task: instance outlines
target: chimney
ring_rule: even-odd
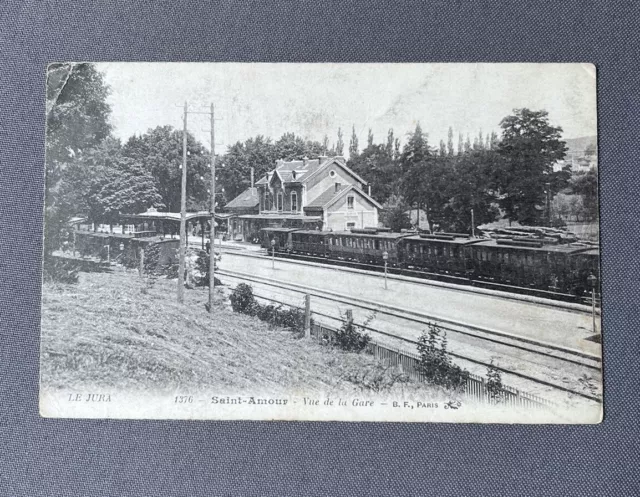
[[[254,186],[254,169],[252,166],[250,170],[251,172],[251,187],[253,190]]]
[[[371,186],[369,183],[368,188],[368,195],[371,196]]]
[[[319,164],[321,164],[327,160],[328,158],[328,156],[324,155],[320,155],[319,157],[318,155]]]

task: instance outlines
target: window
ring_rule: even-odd
[[[349,222],[346,224],[347,230],[352,230],[350,229],[355,228],[355,222]]]
[[[298,211],[297,194],[296,192],[292,192],[291,195],[291,211]]]
[[[339,192],[341,188],[341,183],[336,182],[334,186],[335,190],[335,193]]]
[[[332,178],[336,176],[336,172],[333,170],[331,170],[330,173],[330,177]]]
[[[352,196],[348,196],[347,199],[347,208],[350,209],[354,209],[354,197]]]
[[[277,209],[278,211],[282,211],[283,209],[283,196],[282,192],[279,192],[277,195]]]

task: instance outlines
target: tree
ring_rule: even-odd
[[[121,214],[134,214],[143,212],[150,207],[163,208],[162,199],[155,186],[154,178],[147,172],[141,164],[123,156],[120,141],[113,138],[108,138],[99,145],[86,151],[66,168],[60,190],[66,198],[72,198],[78,214],[85,214],[91,222],[112,224],[119,223]]]
[[[442,140],[440,140],[439,149],[439,156],[442,157],[446,157],[447,155],[447,150],[445,142]]]
[[[446,191],[451,180],[451,170],[448,166],[448,158],[435,157],[428,145],[427,135],[423,133],[419,122],[407,143],[400,158],[400,164],[402,173],[401,190],[406,202],[411,206],[417,205],[425,208],[430,223],[437,221],[442,217],[444,207],[447,201]]]
[[[355,124],[352,128],[352,135],[350,140],[349,149],[349,156],[355,158],[358,156],[358,150],[359,152],[358,143],[358,138],[355,131]]]
[[[459,232],[472,233],[472,217],[471,213],[473,209],[473,219],[476,226],[494,221],[499,217],[499,212],[495,205],[495,196],[492,186],[492,179],[491,174],[495,167],[495,163],[499,158],[496,152],[484,150],[475,150],[461,156],[450,166],[453,170],[445,191],[448,200],[443,210],[442,225],[452,232]]]
[[[169,212],[179,212],[181,208],[181,192],[183,149],[183,130],[176,130],[170,126],[159,126],[138,137],[131,137],[123,147],[123,156],[132,160],[139,165],[153,178],[155,186],[162,198],[162,202]],[[210,152],[188,132],[187,135],[187,210],[194,210],[206,209],[209,203],[208,187],[210,183]]]
[[[469,153],[472,149],[472,147],[469,134],[467,134],[466,140],[464,146],[464,151],[465,153]]]
[[[298,136],[291,132],[283,134],[274,144],[275,153],[278,159],[289,161],[299,159],[301,159],[310,155],[320,155],[321,151],[321,146],[319,143],[315,144],[311,141],[312,147],[309,147],[307,142],[302,137]],[[314,148],[313,152],[309,148]],[[271,168],[273,168],[273,164],[271,164]]]
[[[596,168],[591,168],[588,172],[578,173],[571,179],[569,190],[573,193],[580,196],[582,199],[582,210],[586,217],[591,220],[596,220],[598,217],[598,177]]]
[[[329,149],[328,145],[329,143],[329,139],[327,135],[325,134],[323,138],[322,147],[323,155],[328,155],[328,151]]]
[[[135,214],[146,211],[150,206],[160,209],[164,207],[161,196],[156,189],[153,177],[140,165],[128,159],[123,158],[116,168],[105,168],[93,178],[87,197],[89,219],[95,222],[110,224],[114,224],[120,221],[123,214]]]
[[[448,135],[447,148],[449,158],[454,156],[453,132],[453,128],[449,126],[448,133]]]
[[[408,207],[402,203],[397,203],[394,205],[388,205],[381,214],[381,221],[383,225],[389,228],[394,232],[399,232],[403,229],[409,229],[412,227],[410,218],[407,213]]]
[[[335,148],[336,155],[341,156],[343,155],[344,146],[342,130],[339,127],[337,133],[338,139]]]
[[[389,154],[387,145],[373,144],[363,150],[361,154],[350,158],[347,165],[370,184],[372,188],[372,195],[378,202],[383,203],[393,194],[397,192],[400,175],[399,167],[393,156]]]
[[[45,153],[45,223],[44,254],[46,258],[61,245],[68,235],[68,221],[77,214],[79,207],[76,203],[77,193],[63,185],[66,169],[87,150],[97,145],[110,135],[111,127],[109,120],[111,109],[106,100],[110,91],[102,76],[92,64],[51,64],[47,71],[47,119]]]
[[[461,156],[463,154],[464,148],[464,141],[463,134],[461,133],[459,133],[458,142],[458,151],[457,149],[458,156]]]
[[[394,151],[394,133],[393,129],[390,128],[388,131],[386,147],[386,153],[391,157],[393,157]]]
[[[373,145],[374,136],[371,128],[369,128],[368,132],[367,141],[367,145],[368,147]]]
[[[544,206],[548,194],[552,196],[567,186],[570,175],[570,165],[566,165],[560,172],[553,172],[553,165],[565,157],[566,143],[561,140],[562,128],[550,125],[547,111],[534,111],[524,108],[514,110],[513,114],[506,117],[501,121],[502,137],[498,150],[501,160],[497,162],[494,174],[495,186],[499,194],[499,203],[507,218],[528,225],[541,224],[545,210]]]

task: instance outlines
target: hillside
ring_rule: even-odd
[[[41,384],[44,389],[81,389],[90,386],[102,386],[131,391],[195,391],[213,387],[218,392],[237,392],[245,388],[267,393],[338,391],[345,392],[361,391],[362,384],[354,383],[353,377],[365,378],[380,373],[380,365],[367,355],[342,352],[295,336],[291,331],[273,328],[255,318],[232,312],[222,291],[217,297],[216,309],[213,315],[206,314],[204,306],[208,294],[206,288],[185,291],[185,305],[177,304],[175,296],[176,280],[158,279],[152,286],[144,285],[134,272],[115,267],[112,273],[82,273],[78,285],[43,285],[43,299]],[[405,385],[401,388],[418,388],[427,393],[426,385]]]
[[[597,149],[597,136],[584,136],[586,137],[581,137],[569,139],[565,139],[568,149],[567,156],[574,155],[577,157],[583,156],[586,148],[591,145]]]

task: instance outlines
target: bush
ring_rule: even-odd
[[[43,280],[46,282],[68,284],[76,284],[79,279],[79,270],[77,264],[72,261],[68,261],[52,257],[45,259],[43,267]]]
[[[132,269],[138,268],[139,264],[138,254],[136,247],[132,244],[128,244],[120,260],[123,266]]]
[[[254,306],[254,314],[261,320],[267,322],[273,326],[276,326],[289,329],[300,333],[304,333],[304,325],[305,317],[304,310],[297,308],[288,308],[281,305],[277,306],[273,305],[261,305],[257,303]]]
[[[152,243],[147,245],[144,249],[144,269],[145,273],[150,274],[157,274],[160,269],[159,264],[161,252],[160,244],[156,243]]]
[[[179,272],[179,264],[175,263],[170,263],[164,265],[160,267],[159,273],[163,275],[168,279],[177,279]]]
[[[362,331],[364,329],[356,325],[351,317],[344,315],[342,317],[343,324],[333,335],[333,343],[343,350],[353,352],[359,352],[365,349],[370,341],[370,336]]]
[[[458,390],[463,388],[469,376],[468,371],[464,370],[457,365],[452,363],[449,355],[447,351],[447,343],[446,334],[442,335],[440,327],[435,324],[429,323],[429,331],[423,331],[419,339],[417,346],[420,358],[417,369],[423,375],[424,381],[451,390]]]
[[[404,373],[395,365],[388,365],[377,362],[367,366],[359,366],[355,367],[341,375],[342,378],[358,386],[361,390],[370,391],[378,393],[389,390],[397,384],[404,384],[409,382],[409,377]]]
[[[233,311],[236,312],[253,315],[255,311],[256,303],[251,286],[241,282],[232,292],[230,296],[230,300]]]
[[[503,395],[503,387],[500,370],[493,364],[493,358],[490,364],[487,368],[487,373],[486,388],[488,393],[491,400],[495,402],[501,402]]]
[[[233,311],[255,316],[259,319],[269,323],[270,325],[289,329],[300,333],[304,332],[304,327],[305,317],[304,310],[297,308],[288,308],[282,305],[261,305],[255,299],[250,285],[241,283],[231,292],[230,299]]]
[[[195,268],[198,273],[194,280],[196,286],[209,286],[210,270],[210,254],[203,250],[199,250],[197,260],[196,258]],[[217,278],[215,278],[215,286],[221,286],[222,282]],[[216,266],[217,269],[217,263]]]

